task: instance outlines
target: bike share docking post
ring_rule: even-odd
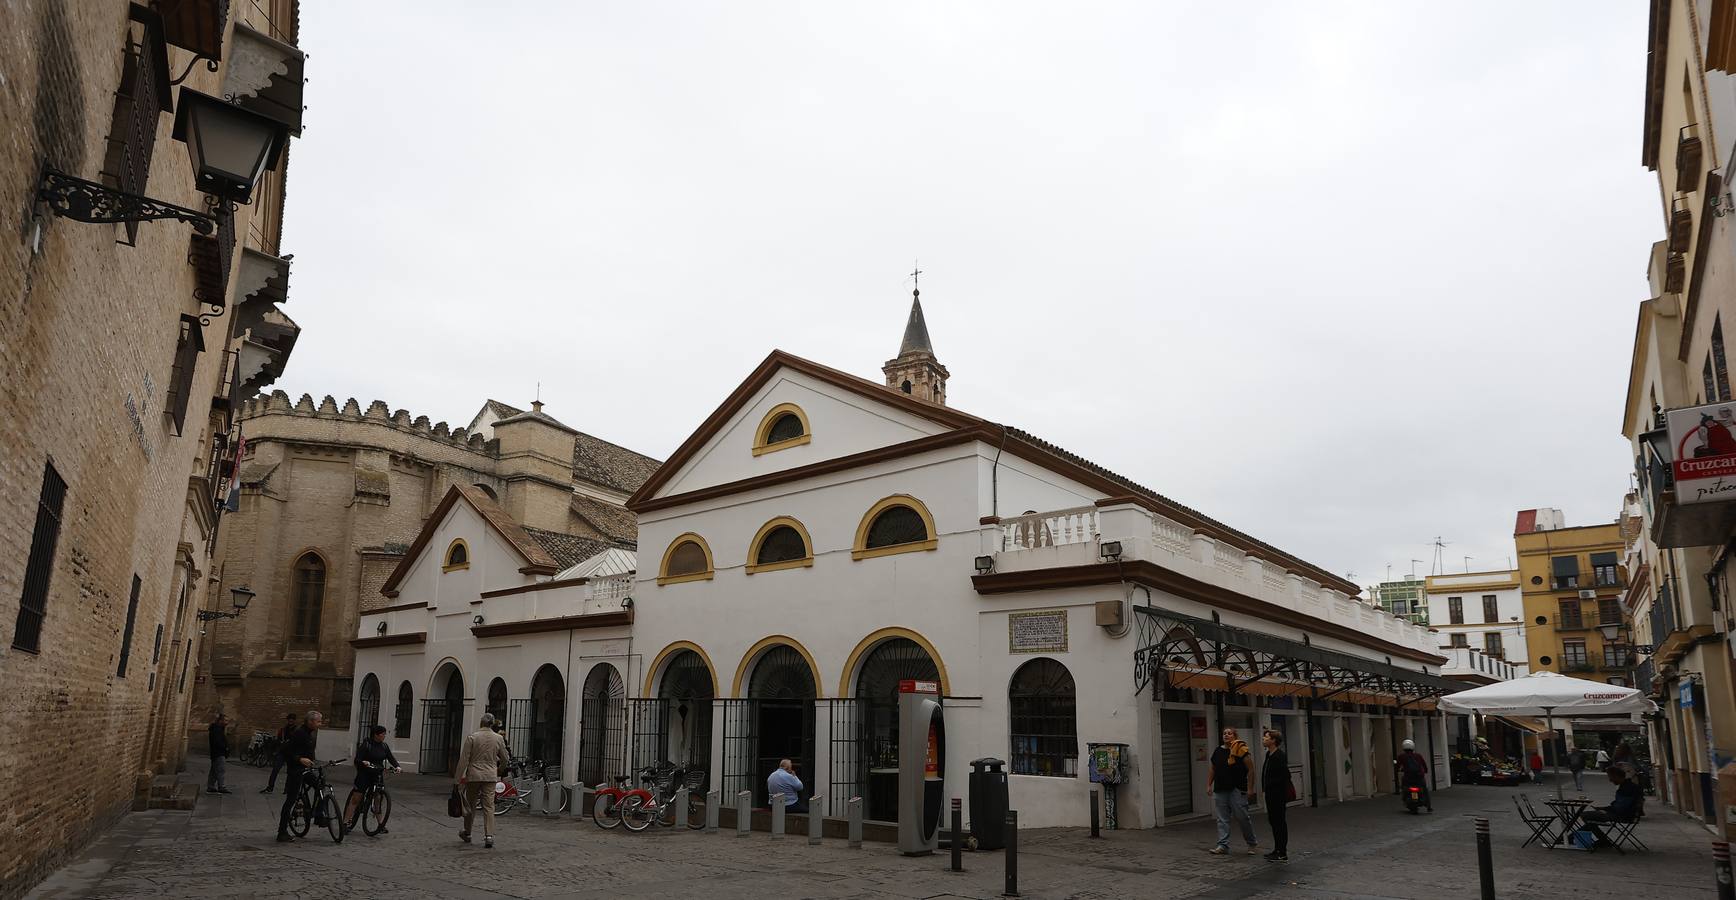
[[[962,872],[962,848],[963,842],[962,819],[962,799],[955,795],[951,800],[951,831],[950,840],[951,862],[951,872]]]
[[[1476,840],[1481,892],[1481,900],[1495,900],[1495,894],[1490,831],[1488,818],[1476,817],[1475,822]]]
[[[769,799],[771,819],[771,838],[776,839],[782,839],[785,835],[786,805],[784,793],[779,792],[771,794]]]
[[[751,829],[751,799],[752,795],[750,791],[741,791],[737,793],[736,804],[736,817],[737,837],[743,838],[747,837]]]
[[[571,800],[568,811],[569,815],[574,818],[586,818],[594,802],[594,791],[582,782],[576,782],[570,786]]]
[[[808,845],[820,845],[822,838],[823,816],[820,812],[821,805],[825,800],[824,796],[816,795],[809,800],[808,827]]]
[[[1002,896],[1013,897],[1020,896],[1017,885],[1018,815],[1015,810],[1009,810],[1006,815],[1005,824],[1005,886]]]
[[[673,824],[679,827],[687,824],[690,820],[690,789],[684,785],[676,790],[672,802],[673,811],[671,820]]]
[[[1713,841],[1713,850],[1714,866],[1719,900],[1736,900],[1736,883],[1733,879],[1729,843],[1724,841]]]
[[[721,802],[721,790],[714,790],[706,793],[705,831],[715,833],[719,826]]]
[[[860,849],[863,841],[863,797],[851,797],[847,802],[848,840],[848,846],[852,849]]]
[[[520,792],[520,796],[524,799],[530,811],[538,814],[543,813],[546,809],[544,788],[547,782],[538,781],[533,788],[529,788]]]

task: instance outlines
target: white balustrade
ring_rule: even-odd
[[[1179,556],[1191,557],[1192,553],[1194,533],[1191,529],[1164,518],[1152,516],[1154,544]]]
[[[1003,550],[1012,551],[1086,543],[1096,538],[1098,534],[1097,508],[1093,506],[1083,507],[1004,518],[1001,523],[1003,532]]]

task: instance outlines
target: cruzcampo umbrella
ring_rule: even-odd
[[[1564,676],[1553,672],[1539,671],[1522,677],[1499,682],[1443,696],[1438,703],[1447,712],[1545,717],[1553,734],[1553,716],[1619,715],[1652,712],[1657,706],[1636,689]],[[1554,766],[1558,797],[1562,794],[1558,757]]]

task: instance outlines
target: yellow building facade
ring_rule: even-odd
[[[1623,561],[1624,542],[1619,523],[1572,527],[1526,527],[1526,516],[1522,512],[1515,542],[1525,615],[1526,639],[1531,671],[1551,671],[1578,678],[1627,685],[1631,679],[1631,649],[1628,643],[1605,642],[1599,626],[1623,624],[1624,614],[1622,596],[1628,579]]]

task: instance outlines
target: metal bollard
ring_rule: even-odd
[[[863,800],[860,796],[851,798],[847,801],[848,845],[851,849],[860,849],[863,841]]]
[[[679,828],[684,827],[690,820],[690,789],[684,786],[677,790],[672,800],[671,826]]]
[[[819,845],[822,841],[822,833],[824,817],[820,811],[825,798],[819,795],[814,795],[809,802],[808,825],[808,845]]]
[[[1736,900],[1736,881],[1733,881],[1732,868],[1729,843],[1724,841],[1713,841],[1714,866],[1719,900]]]
[[[769,800],[771,819],[771,838],[776,839],[782,839],[785,835],[785,822],[787,811],[787,806],[784,793],[778,792],[770,795]]]
[[[751,829],[751,791],[740,791],[737,795],[736,809],[737,823],[737,836],[743,838],[747,837]]]
[[[963,842],[962,817],[962,799],[956,796],[951,799],[951,834],[950,838],[951,860],[951,872],[963,872],[962,863],[962,846]]]
[[[1013,897],[1020,896],[1017,885],[1017,851],[1018,847],[1017,814],[1016,810],[1009,810],[1006,815],[1005,824],[1005,887],[1002,896]]]
[[[1090,837],[1094,839],[1101,838],[1100,829],[1100,812],[1099,789],[1092,787],[1089,792],[1089,799],[1090,807],[1089,811]]]
[[[1481,890],[1481,900],[1495,900],[1495,891],[1489,823],[1487,818],[1477,817],[1475,821],[1476,841]]]
[[[706,793],[705,831],[715,833],[719,827],[721,802],[721,791],[715,790]]]

